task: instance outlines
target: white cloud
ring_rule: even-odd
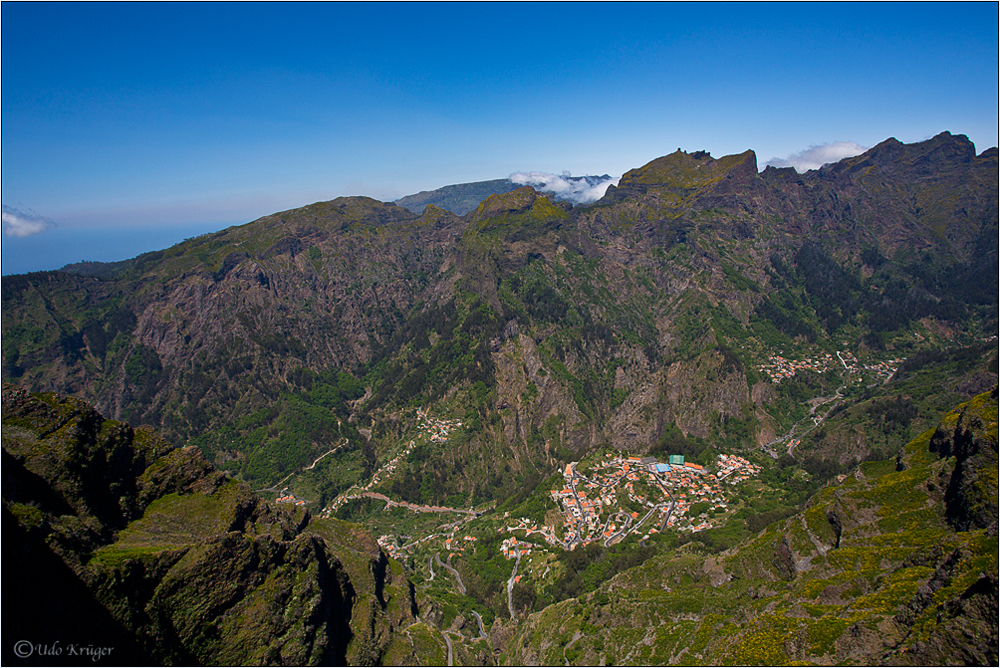
[[[814,145],[800,152],[783,159],[774,157],[765,164],[777,167],[793,167],[800,173],[813,169],[817,169],[828,163],[834,163],[846,158],[855,156],[864,152],[868,149],[854,142],[844,141],[840,141],[819,145]]]
[[[2,228],[4,234],[23,238],[37,234],[57,226],[54,222],[43,217],[20,211],[3,204],[2,209]]]
[[[570,201],[576,204],[584,204],[593,202],[603,197],[610,185],[617,185],[620,177],[598,176],[573,177],[569,172],[565,172],[561,175],[541,172],[518,172],[508,176],[512,182],[522,185],[530,185],[541,191],[554,193],[557,199]]]

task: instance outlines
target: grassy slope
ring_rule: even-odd
[[[865,463],[841,483],[823,489],[802,512],[717,558],[681,550],[659,557],[617,577],[592,594],[562,602],[535,615],[517,631],[503,658],[507,663],[638,664],[747,664],[830,663],[996,661],[996,618],[997,546],[994,527],[957,531],[948,523],[942,498],[956,459],[941,459],[929,449],[935,430],[928,430],[905,447],[899,467],[895,461]],[[963,415],[966,424],[978,424],[976,434],[993,454],[985,470],[996,469],[997,397],[986,394],[960,407],[942,422],[944,433]],[[967,613],[970,607],[982,604],[976,596],[992,597],[993,622]],[[956,635],[974,630],[993,641],[953,648]],[[995,474],[981,478],[996,503]],[[963,651],[959,660],[950,651]]]

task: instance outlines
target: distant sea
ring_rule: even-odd
[[[146,252],[168,248],[189,238],[221,230],[247,221],[194,224],[170,226],[152,226],[144,228],[114,227],[93,227],[65,228],[57,227],[28,237],[20,238],[4,234],[0,246],[0,272],[3,276],[39,271],[59,269],[68,264],[84,261],[110,262],[130,259]]]

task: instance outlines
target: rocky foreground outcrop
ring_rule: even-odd
[[[153,432],[105,419],[83,401],[49,394],[32,395],[15,386],[3,386],[3,510],[5,597],[2,658],[5,665],[77,664],[99,659],[102,664],[193,664],[227,665],[404,662],[413,650],[396,630],[413,623],[416,607],[407,579],[360,527],[331,520],[315,521],[302,509],[278,509],[210,465],[195,448],[173,448]]]

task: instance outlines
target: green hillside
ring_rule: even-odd
[[[997,662],[997,402],[995,389],[955,409],[937,426],[911,441],[896,460],[865,463],[815,495],[802,512],[773,525],[735,548],[712,557],[693,549],[681,549],[659,556],[606,582],[594,592],[544,609],[517,627],[501,660],[511,664],[666,664],[699,665],[880,664],[901,665],[988,664]],[[965,496],[950,492],[955,486],[977,491]],[[973,644],[959,639],[962,635],[978,639]]]
[[[964,136],[945,133],[916,145],[887,140],[863,154],[805,174],[769,168],[758,174],[754,152],[722,157],[677,151],[628,172],[595,204],[575,207],[524,187],[491,194],[461,216],[430,203],[418,215],[401,206],[354,196],[288,210],[110,266],[91,263],[2,279],[3,380],[25,391],[69,395],[42,403],[88,402],[117,429],[188,449],[142,455],[110,494],[73,481],[57,489],[73,512],[58,504],[38,515],[28,501],[4,502],[20,527],[55,526],[81,544],[56,552],[78,580],[83,568],[124,568],[144,558],[182,584],[143,605],[149,620],[129,618],[116,593],[98,603],[147,658],[170,601],[196,582],[171,569],[215,567],[202,546],[234,531],[244,537],[232,550],[263,550],[264,534],[296,546],[304,570],[273,575],[310,582],[343,532],[356,532],[380,570],[374,581],[410,590],[384,630],[350,631],[362,640],[306,640],[296,657],[240,654],[225,630],[159,662],[373,660],[402,664],[451,654],[454,662],[512,662],[814,662],[877,661],[868,631],[897,643],[882,650],[895,662],[933,660],[898,627],[899,607],[956,552],[983,555],[982,516],[961,525],[955,499],[995,499],[995,488],[966,482],[958,454],[937,459],[926,440],[947,413],[998,385],[998,193],[996,148],[979,153]],[[217,481],[194,497],[179,483],[144,491],[144,476],[183,451],[183,474]],[[9,419],[5,398],[5,436],[13,428],[22,457],[48,436]],[[284,635],[344,591],[259,632]],[[926,622],[924,606],[912,617],[930,637],[955,636],[957,626]],[[93,479],[48,465],[31,473],[49,480]],[[267,515],[260,528],[237,523],[235,511],[252,507]],[[350,579],[363,577],[349,546],[341,559]],[[237,588],[267,598],[263,582],[251,577]],[[932,544],[948,552],[903,566]],[[672,455],[703,468],[663,469]],[[54,461],[78,457],[65,443]],[[212,623],[234,629],[239,615]]]
[[[33,646],[111,647],[117,663],[308,664],[315,662],[439,665],[445,661],[479,664],[759,665],[816,664],[989,664],[997,661],[997,390],[974,397],[908,444],[895,459],[866,462],[825,485],[789,517],[772,523],[720,553],[703,541],[629,540],[546,551],[536,525],[549,521],[567,527],[537,493],[442,524],[440,512],[455,516],[464,511],[439,508],[429,524],[408,510],[386,511],[373,528],[406,527],[408,546],[385,534],[376,542],[361,526],[333,519],[316,519],[295,506],[268,503],[206,462],[194,448],[173,449],[154,433],[109,421],[78,400],[4,387],[4,523],[16,548],[6,553],[20,577],[8,593],[19,614],[5,621],[5,635],[32,638]],[[752,493],[770,480],[758,468],[732,458],[715,470],[720,479],[745,473],[727,500],[740,504],[769,496]],[[613,479],[628,460],[606,451],[581,464],[590,481],[602,481],[601,468]],[[426,417],[425,431],[446,439],[459,425]],[[551,476],[536,489],[558,491],[560,476]],[[70,655],[47,658],[49,664],[75,661]],[[628,497],[653,491],[636,483]],[[726,522],[710,510],[710,523]],[[505,588],[493,580],[509,574]]]

